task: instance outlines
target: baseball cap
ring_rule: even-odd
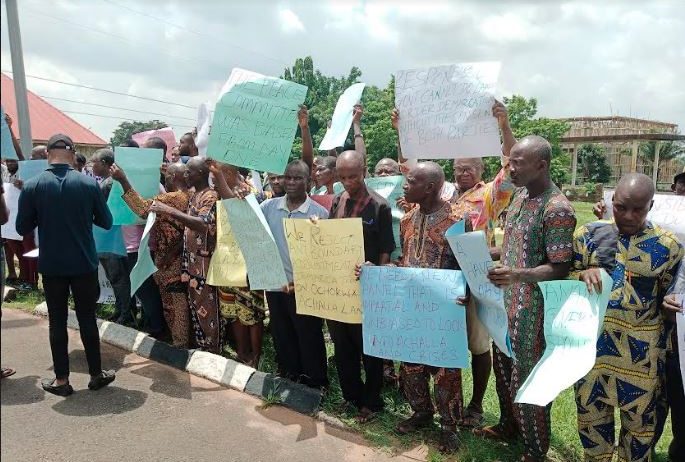
[[[62,149],[74,151],[75,150],[73,141],[67,135],[61,134],[54,134],[48,141],[47,146],[47,150],[58,149]]]
[[[685,171],[675,175],[673,179],[673,184],[675,184],[679,182],[680,181],[685,181]]]

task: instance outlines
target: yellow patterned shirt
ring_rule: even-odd
[[[662,372],[666,339],[660,305],[663,297],[668,291],[677,273],[684,251],[674,234],[648,222],[645,229],[637,234],[630,236],[619,234],[614,221],[601,221],[588,224],[577,229],[574,235],[574,275],[578,276],[580,271],[595,267],[604,268],[613,280],[613,287],[604,321],[603,329],[597,343],[597,356],[594,371],[609,375],[617,374],[649,388],[648,384],[654,381]]]

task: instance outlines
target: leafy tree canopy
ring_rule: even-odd
[[[166,123],[158,120],[152,120],[150,121],[128,121],[122,122],[114,131],[109,143],[114,147],[119,146],[129,139],[130,139],[133,134],[145,131],[164,128],[168,126]]]

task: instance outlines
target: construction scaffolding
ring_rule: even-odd
[[[619,116],[608,117],[580,117],[556,119],[570,124],[570,129],[560,141],[562,150],[572,158],[572,173],[571,184],[575,186],[585,180],[578,171],[578,149],[584,144],[600,144],[604,149],[608,164],[612,170],[610,184],[615,184],[623,174],[631,172],[645,173],[653,178],[655,185],[661,189],[668,189],[674,175],[682,170],[682,162],[675,159],[659,163],[659,152],[663,142],[685,142],[685,136],[681,135],[676,124]],[[647,159],[640,151],[640,144],[651,141],[656,142],[654,159]],[[654,165],[660,165],[655,172]]]

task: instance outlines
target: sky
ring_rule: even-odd
[[[362,81],[384,87],[396,70],[462,62],[502,61],[497,96],[520,95],[537,98],[540,116],[561,117],[622,115],[676,123],[685,131],[685,8],[682,0],[525,1],[503,0],[348,0],[289,1],[157,0],[18,0],[26,74],[169,102],[173,104],[149,101],[27,77],[27,87],[106,140],[121,121],[160,119],[172,125],[178,137],[195,125],[198,104],[213,101],[234,66],[277,77],[299,57],[312,56],[316,68],[326,75],[345,75],[353,65],[363,70]],[[12,71],[5,5],[3,0],[0,51],[2,71]]]

